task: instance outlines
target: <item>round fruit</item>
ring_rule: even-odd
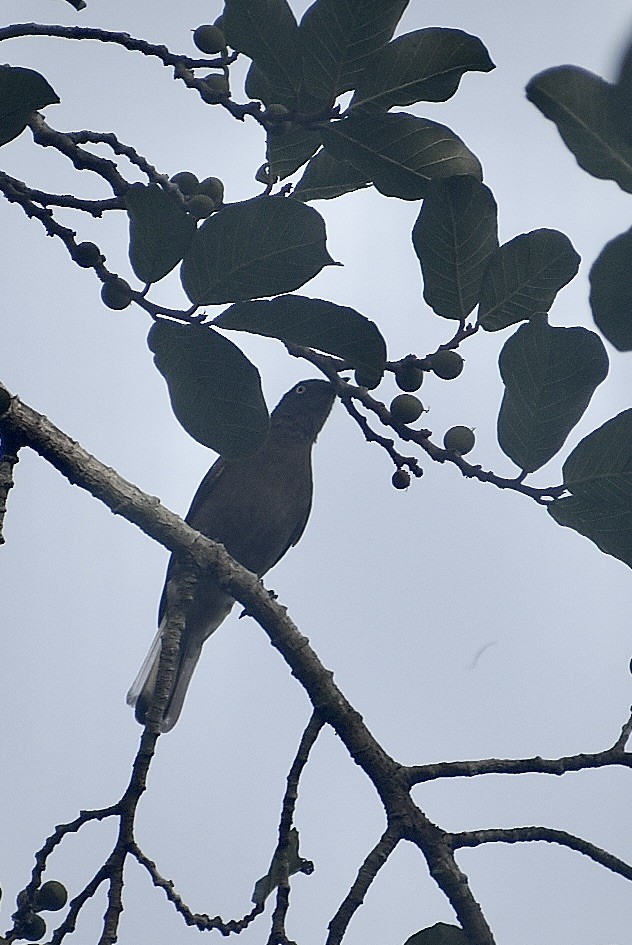
[[[372,390],[378,386],[381,380],[381,374],[377,373],[378,372],[373,373],[359,369],[354,371],[355,382],[358,387],[364,387],[368,390]]]
[[[131,288],[127,282],[119,277],[113,277],[104,282],[101,291],[101,298],[104,304],[108,307],[115,310],[120,310],[124,309],[130,305],[132,297],[132,292]]]
[[[91,242],[80,242],[75,248],[73,256],[74,261],[82,268],[90,268],[100,264],[103,258],[98,246]]]
[[[390,411],[393,418],[403,423],[408,424],[417,420],[422,414],[424,409],[420,400],[412,394],[402,394],[395,397],[391,402],[390,407]]]
[[[203,100],[209,104],[217,104],[228,99],[230,96],[229,82],[224,75],[210,75],[204,79],[204,87],[200,94]]]
[[[196,175],[191,172],[184,171],[178,173],[171,178],[171,183],[177,185],[183,196],[192,196],[196,193],[199,186],[199,181]]]
[[[218,177],[207,177],[198,184],[197,193],[205,195],[211,198],[217,206],[222,205],[224,194],[224,184]]]
[[[292,127],[292,122],[288,120],[282,120],[272,123],[268,124],[267,129],[268,134],[273,135],[279,135],[284,134],[289,131]]]
[[[204,53],[211,55],[219,53],[226,48],[226,40],[222,30],[218,25],[204,24],[197,28],[193,34],[193,40],[198,49]]]
[[[263,116],[266,119],[270,121],[280,121],[287,118],[289,111],[287,107],[279,103],[272,103],[266,107]]]
[[[66,905],[68,898],[66,887],[60,882],[51,880],[44,883],[41,888],[36,891],[35,898],[35,907],[36,911],[57,911],[61,909]]]
[[[208,217],[215,211],[216,207],[215,203],[212,198],[204,194],[200,193],[188,198],[186,202],[186,208],[189,213],[197,219],[203,219]]]
[[[402,391],[412,392],[417,390],[421,387],[424,377],[424,372],[413,363],[406,360],[397,365],[395,373],[395,379],[398,386]]]
[[[463,369],[464,361],[459,353],[450,349],[446,349],[438,352],[431,356],[430,361],[432,371],[439,377],[443,379],[453,379],[460,375]]]
[[[398,468],[392,476],[392,484],[395,489],[402,490],[409,487],[411,480],[409,472],[402,468]]]
[[[28,913],[19,921],[19,937],[33,942],[38,941],[46,934],[46,922],[41,916],[33,913]]]
[[[445,449],[463,455],[471,451],[475,444],[475,436],[473,430],[465,426],[454,426],[447,431],[444,436],[443,441]]]

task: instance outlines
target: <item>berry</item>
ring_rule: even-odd
[[[217,25],[204,24],[198,27],[193,34],[193,40],[198,49],[204,53],[211,55],[219,53],[226,48],[226,40],[222,29]]]
[[[400,490],[406,489],[410,486],[411,478],[409,472],[402,468],[398,468],[392,476],[392,484],[394,488]]]
[[[113,277],[104,282],[101,291],[101,298],[104,304],[109,308],[116,310],[120,310],[124,309],[130,305],[132,297],[132,292],[131,288],[127,282],[119,277]]]
[[[459,353],[450,349],[444,349],[433,354],[430,358],[431,369],[437,376],[443,379],[453,379],[459,376],[463,369],[464,361]]]
[[[35,896],[35,908],[37,912],[44,911],[57,911],[61,909],[65,906],[68,899],[68,894],[65,886],[61,882],[51,880],[44,883],[41,888],[36,891]]]
[[[269,121],[274,122],[281,121],[289,116],[289,111],[287,107],[279,103],[273,103],[268,105],[264,112],[263,117]]]
[[[103,258],[98,246],[91,242],[81,242],[75,246],[73,254],[74,261],[82,268],[91,268],[100,264]]]
[[[447,431],[444,436],[443,441],[445,449],[463,455],[471,451],[475,444],[475,436],[473,430],[465,426],[454,426]]]
[[[420,417],[424,410],[422,403],[418,398],[411,394],[402,394],[397,396],[391,401],[390,408],[392,418],[406,424],[412,423]]]
[[[193,196],[197,191],[199,185],[199,181],[196,175],[188,171],[183,171],[178,173],[171,178],[171,183],[177,185],[183,196]]]
[[[218,207],[222,204],[224,195],[224,184],[218,177],[207,177],[198,184],[197,193],[210,197]]]
[[[262,164],[259,168],[255,174],[255,179],[260,183],[267,185],[274,182],[274,176],[270,172],[268,164]]]
[[[424,372],[410,361],[405,360],[397,365],[395,372],[395,379],[398,386],[402,391],[413,392],[417,390],[421,387],[424,377]]]
[[[230,96],[229,82],[224,75],[215,74],[206,77],[203,82],[203,88],[200,93],[203,100],[208,104],[217,104],[228,99]]]
[[[216,207],[215,203],[212,198],[204,194],[200,193],[187,199],[186,204],[186,208],[189,213],[197,219],[203,219],[208,217],[215,211]]]
[[[32,942],[39,941],[46,933],[46,922],[41,916],[34,913],[26,913],[20,920],[18,924],[19,933],[19,937]]]
[[[381,374],[379,373],[364,369],[358,369],[354,371],[355,382],[358,387],[364,387],[369,390],[376,388],[379,384],[381,380]]]

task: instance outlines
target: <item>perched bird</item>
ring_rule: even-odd
[[[218,459],[200,483],[185,521],[209,538],[222,543],[230,555],[250,571],[262,576],[279,561],[290,547],[298,542],[305,528],[310,513],[313,491],[311,461],[312,448],[333,406],[336,391],[328,381],[312,379],[300,382],[285,394],[272,413],[268,436],[257,452],[243,459]],[[180,639],[179,660],[171,692],[164,711],[160,728],[164,732],[171,730],[180,716],[187,689],[204,643],[229,614],[235,600],[209,576],[201,575],[185,613],[185,625]],[[127,696],[127,703],[135,707],[136,718],[143,725],[156,683],[162,636],[168,617],[168,592],[176,555],[171,556],[159,609],[159,629],[148,654]]]

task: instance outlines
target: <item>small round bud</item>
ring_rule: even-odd
[[[413,392],[417,390],[421,387],[424,377],[424,372],[413,363],[406,360],[397,365],[395,372],[395,379],[398,386],[402,391]]]
[[[222,204],[224,195],[224,184],[218,177],[207,177],[198,184],[197,191],[198,194],[202,194],[211,198],[218,207]]]
[[[91,268],[100,264],[103,258],[98,246],[92,242],[85,241],[76,245],[73,254],[74,261],[82,268]]]
[[[101,291],[101,299],[106,306],[114,310],[120,310],[124,309],[130,305],[132,297],[132,292],[131,288],[127,282],[119,277],[116,276],[104,282]]]
[[[197,219],[204,219],[210,216],[216,209],[215,203],[211,197],[200,193],[191,197],[186,200],[186,210]]]
[[[205,24],[198,27],[193,34],[193,41],[197,48],[204,53],[211,55],[219,53],[225,49],[227,44],[223,31],[218,25]]]
[[[475,436],[473,430],[465,426],[454,426],[447,431],[444,436],[443,441],[445,449],[463,455],[471,451],[475,444]]]
[[[46,933],[46,922],[40,915],[33,913],[26,913],[19,921],[18,926],[19,934],[19,938],[25,939],[32,942],[39,941]]]
[[[458,377],[463,370],[464,360],[458,352],[450,349],[446,349],[437,352],[431,356],[430,361],[432,371],[439,377],[446,380]]]
[[[193,196],[197,191],[199,185],[199,181],[196,175],[188,171],[182,171],[173,176],[170,180],[174,184],[179,188],[183,196]]]
[[[409,472],[402,468],[398,468],[394,473],[391,481],[394,488],[400,490],[406,489],[410,486],[411,478]]]
[[[34,901],[34,907],[37,912],[44,911],[57,911],[61,909],[66,905],[68,898],[68,894],[65,886],[60,882],[52,880],[44,883],[40,889],[36,890]]]
[[[288,120],[277,121],[279,122],[270,123],[267,127],[268,134],[278,136],[287,133],[292,127],[292,122]]]
[[[391,402],[389,409],[393,418],[405,424],[411,423],[415,421],[420,417],[424,410],[422,403],[418,398],[411,394],[402,394],[396,396]]]
[[[209,75],[203,81],[203,88],[200,93],[203,100],[208,104],[217,104],[230,98],[230,90],[228,81],[224,75]]]

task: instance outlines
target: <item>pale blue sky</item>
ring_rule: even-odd
[[[315,504],[306,535],[267,579],[385,748],[404,762],[597,751],[614,742],[632,700],[629,569],[554,522],[528,498],[462,479],[457,469],[424,463],[425,475],[404,494],[390,488],[391,465],[337,406],[317,444]],[[19,464],[10,503],[0,581],[3,764],[0,869],[4,930],[16,891],[28,881],[34,851],[57,823],[119,798],[141,733],[124,698],[152,636],[168,554],[29,453]],[[256,623],[231,617],[207,646],[178,726],[161,741],[139,817],[139,842],[193,909],[232,918],[247,912],[254,881],[266,871],[275,841],[284,780],[309,711],[308,701]],[[482,38],[498,68],[490,74],[468,73],[453,100],[412,109],[452,127],[478,156],[499,205],[501,241],[539,227],[559,228],[583,257],[579,275],[560,295],[550,314],[553,325],[590,325],[587,273],[604,242],[631,226],[632,203],[615,184],[592,178],[579,169],[554,128],[524,97],[525,82],[546,67],[572,62],[611,78],[632,23],[632,7],[626,2],[412,0],[399,31],[439,25],[462,28]],[[16,207],[0,203],[4,242],[0,262],[4,324],[0,380],[102,460],[182,514],[213,456],[186,436],[175,420],[145,342],[150,320],[141,310],[106,311],[93,273],[71,266],[64,249]],[[229,202],[258,192],[252,176],[263,160],[263,135],[256,123],[236,124],[218,108],[204,107],[156,61],[97,44],[33,38],[3,42],[0,60],[42,71],[63,100],[45,113],[55,128],[114,131],[170,175],[183,169],[223,178]],[[562,941],[580,945],[627,945],[632,924],[632,886],[569,850],[533,844],[480,848],[458,857],[501,945]],[[350,305],[379,323],[393,358],[431,351],[450,336],[452,325],[433,315],[421,299],[421,281],[409,234],[420,204],[387,199],[371,191],[315,205],[327,222],[329,251],[345,268],[327,268],[302,292]],[[303,855],[315,861],[316,872],[294,883],[289,934],[302,945],[323,943],[327,924],[384,824],[375,792],[328,730],[323,732],[305,773],[297,813]],[[613,769],[563,777],[490,778],[420,786],[414,796],[431,818],[447,829],[540,824],[570,830],[630,861],[629,772]],[[516,471],[494,441],[502,387],[495,364],[505,333],[476,337],[463,348],[467,369],[455,383],[428,377],[421,392],[436,439],[455,422],[477,427],[474,460],[506,476]],[[347,945],[401,945],[416,930],[454,917],[416,850],[399,848],[349,929]],[[0,3],[2,22],[45,21],[120,29],[192,55],[191,31],[221,12],[218,0],[183,4],[90,0],[81,15],[61,0]],[[129,866],[119,942],[179,945],[196,940],[138,867]],[[0,167],[41,189],[106,197],[105,187],[48,149],[36,148],[27,133],[2,149]],[[113,831],[103,824],[67,841],[51,861],[51,874],[75,893],[108,853]],[[569,446],[629,404],[630,362],[609,347],[612,371],[569,440]],[[314,375],[270,340],[243,339],[243,346],[259,365],[270,406],[299,377]],[[127,272],[124,216],[95,221],[67,213],[58,217],[101,245],[113,270]],[[92,943],[105,904],[101,896],[78,928],[77,942]],[[170,307],[184,304],[175,274],[151,292]],[[558,483],[564,452],[531,478],[536,486]],[[266,941],[266,919],[240,936],[245,945]],[[378,391],[387,403],[397,390],[388,379]],[[472,667],[478,650],[494,643]]]

